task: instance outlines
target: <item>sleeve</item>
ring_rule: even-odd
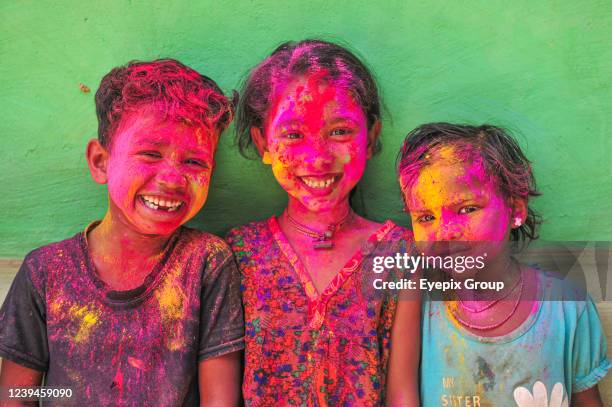
[[[221,260],[211,262],[210,269],[206,269],[203,277],[200,319],[200,337],[198,361],[200,361],[236,351],[244,348],[244,323],[240,287],[240,276],[233,257],[230,251],[226,249],[221,256]]]
[[[594,303],[590,297],[587,298],[585,308],[579,317],[577,323],[572,354],[572,362],[574,378],[573,385],[573,391],[574,393],[586,390],[596,385],[606,374],[609,368],[612,366],[607,357],[607,347],[606,340],[598,313]]]
[[[29,275],[26,257],[11,286],[0,312],[0,356],[23,366],[39,371],[46,371],[48,367],[49,356],[46,325],[46,308],[43,299],[35,289]]]

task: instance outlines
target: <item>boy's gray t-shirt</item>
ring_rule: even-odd
[[[72,388],[72,399],[47,400],[48,404],[75,405],[173,405],[198,405],[197,365],[199,361],[242,349],[244,329],[240,292],[240,278],[230,250],[222,239],[204,232],[182,227],[172,237],[157,264],[140,287],[127,291],[112,291],[95,273],[84,233],[80,233],[69,239],[39,248],[27,255],[11,287],[0,312],[0,356],[27,367],[46,372],[45,386]]]

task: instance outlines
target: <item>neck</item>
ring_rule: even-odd
[[[500,292],[494,293],[488,289],[484,290],[478,289],[472,290],[464,288],[457,290],[457,294],[464,300],[477,300],[481,296],[487,299],[501,298],[506,293],[512,290],[519,281],[521,272],[518,263],[514,261],[508,255],[501,255],[494,259],[486,262],[486,267],[475,275],[475,280],[481,282],[504,282],[504,287]]]
[[[315,230],[326,230],[329,225],[335,225],[345,220],[347,215],[351,210],[348,199],[345,200],[332,208],[320,211],[313,211],[306,207],[296,199],[290,197],[285,213],[283,215],[287,214],[300,223]]]
[[[138,262],[158,256],[162,253],[171,235],[146,235],[133,230],[129,227],[120,219],[112,215],[110,209],[106,214],[102,221],[96,228],[92,230],[88,237],[90,247],[94,255],[99,254],[107,258],[111,258],[116,259],[117,263],[125,263]]]

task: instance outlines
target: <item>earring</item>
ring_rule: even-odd
[[[270,155],[267,150],[263,153],[262,160],[263,164],[269,165],[270,163],[271,165],[271,160]]]
[[[516,227],[520,227],[522,224],[522,219],[519,217],[515,217],[514,220],[514,226]]]

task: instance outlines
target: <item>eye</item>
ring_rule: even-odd
[[[160,152],[152,150],[145,150],[147,151],[142,151],[137,154],[141,156],[150,159],[158,159],[162,158],[162,156]]]
[[[343,128],[337,128],[332,130],[330,133],[331,136],[343,136],[351,134],[351,130],[347,128],[341,127]]]
[[[186,164],[195,166],[199,167],[203,169],[209,169],[209,165],[204,161],[199,159],[192,158],[185,160],[185,162]]]
[[[302,135],[298,132],[294,131],[290,131],[284,134],[285,139],[286,138],[292,140],[294,140],[302,138]]]
[[[429,215],[423,215],[418,217],[417,220],[418,223],[426,223],[435,220],[435,218],[433,215],[427,214]]]
[[[466,207],[462,207],[459,211],[460,214],[468,214],[477,211],[479,208],[475,206],[464,206]]]

